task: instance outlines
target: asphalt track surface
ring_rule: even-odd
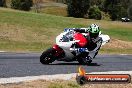
[[[17,77],[32,76],[45,75],[60,74],[64,74],[77,73],[79,65],[78,62],[70,62],[56,61],[49,65],[42,65],[39,61],[39,56],[42,54],[38,53],[0,53],[0,78]],[[97,56],[90,65],[83,65],[83,67],[86,71],[87,72],[96,72],[113,71],[132,71],[132,55],[97,55]]]

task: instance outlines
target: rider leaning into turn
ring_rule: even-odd
[[[89,41],[88,46],[89,51],[90,51],[94,50],[97,46],[97,43],[100,42],[101,42],[101,37],[100,39],[99,34],[101,34],[101,32],[98,25],[96,24],[91,24],[88,28],[84,29],[83,28],[77,29],[74,30],[74,31],[83,33],[87,33],[87,36],[86,37],[88,40]]]
[[[87,28],[77,28],[71,29],[77,32],[83,33],[87,33],[87,35],[85,36],[88,40],[89,41],[87,47],[89,51],[93,53],[94,51],[94,55],[90,56],[91,58],[91,59],[95,57],[97,54],[99,49],[100,49],[102,43],[102,39],[98,36],[102,33],[101,32],[98,25],[96,24],[92,24]]]

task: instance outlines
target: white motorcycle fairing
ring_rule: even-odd
[[[88,37],[88,33],[84,33],[76,32],[73,30],[71,30],[69,29],[64,32],[60,34],[56,37],[56,44],[55,44],[51,47],[43,52],[41,56],[40,57],[40,62],[43,64],[49,64],[55,61],[55,60],[62,61],[77,61],[81,64],[89,64],[91,63],[93,58],[97,55],[99,50],[101,46],[107,44],[105,43],[109,42],[110,38],[108,35],[101,34],[101,32],[99,33],[99,37],[95,39],[92,39],[92,43],[90,43],[94,46],[92,48],[91,44],[90,47],[88,42],[89,42],[87,38]],[[83,29],[85,29],[84,27]]]
[[[68,60],[69,58],[69,60],[73,58],[74,56],[71,52],[70,48],[72,45],[73,44],[77,41],[72,41],[68,40],[67,42],[63,42],[61,39],[69,32],[64,32],[62,33],[56,37],[56,44],[64,50],[65,54],[65,58]]]
[[[65,54],[65,58],[70,60],[70,59],[74,58],[74,56],[71,52],[73,51],[70,49],[72,45],[73,44],[77,42],[78,42],[78,40],[74,40],[73,38],[73,40],[67,39],[67,41],[63,41],[64,35],[65,37],[68,33],[70,36],[70,37],[74,37],[72,36],[74,32],[75,31],[67,31],[62,33],[56,37],[56,44],[64,50]],[[110,38],[108,35],[105,35],[100,33],[99,37],[102,38],[102,42],[97,42],[97,46],[94,50],[90,51],[88,51],[89,53],[89,55],[92,59],[95,55],[95,54],[101,46],[107,44],[105,43],[109,42]],[[85,33],[83,33],[81,34],[85,35]]]

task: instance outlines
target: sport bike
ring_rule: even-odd
[[[50,48],[43,52],[41,56],[40,57],[40,62],[43,64],[48,64],[54,62],[55,60],[60,61],[67,61],[65,62],[77,61],[81,64],[89,64],[91,63],[93,58],[97,55],[99,50],[101,46],[107,44],[105,43],[109,42],[110,38],[108,35],[106,35],[99,33],[99,37],[100,39],[98,40],[96,45],[94,49],[90,50],[91,49],[88,49],[92,47],[89,47],[87,43],[89,42],[86,36],[87,36],[88,33],[81,33],[73,31],[74,30],[65,29],[65,31],[59,34],[56,38],[56,44],[55,44]]]

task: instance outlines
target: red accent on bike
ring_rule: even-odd
[[[52,48],[56,50],[57,52],[56,51],[55,56],[58,56],[62,54],[63,53],[64,53],[63,49],[61,48],[56,44],[55,45],[54,44]]]
[[[84,47],[88,42],[88,40],[82,35],[84,34],[79,33],[75,33],[74,35],[74,39],[77,40],[78,40],[80,41],[76,43],[81,47]]]
[[[53,48],[58,51],[61,50],[62,50],[59,46],[55,44],[54,46],[53,44]]]

